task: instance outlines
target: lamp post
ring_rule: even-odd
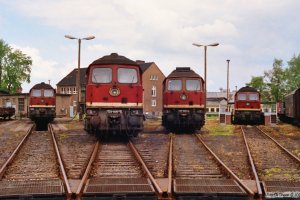
[[[230,60],[229,59],[225,60],[227,61],[227,112],[229,112],[229,64]]]
[[[207,65],[206,57],[207,47],[210,46],[217,46],[220,44],[218,43],[213,43],[208,45],[204,45],[195,43],[191,44],[197,47],[204,47],[204,82],[205,80],[204,87],[205,85],[204,89],[205,99],[204,108],[204,112],[206,112],[206,104],[207,88],[207,81],[206,76],[207,78],[207,72],[206,67],[207,69],[206,63]]]
[[[81,40],[91,40],[95,38],[95,36],[90,36],[83,38],[77,38],[69,35],[65,35],[64,37],[70,39],[74,39],[78,40],[78,65],[76,81],[77,93],[77,114],[79,114],[79,119],[81,119],[80,101],[80,95],[81,91],[80,86],[80,61],[81,45]]]

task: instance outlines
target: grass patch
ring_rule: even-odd
[[[219,136],[230,136],[234,135],[234,128],[236,128],[232,125],[223,125],[216,123],[211,123],[213,124],[209,124],[205,125],[205,128],[208,130],[210,135]]]

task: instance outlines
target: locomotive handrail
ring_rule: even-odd
[[[148,177],[154,186],[159,195],[162,196],[163,192],[158,184],[147,167],[142,158],[133,144],[129,139],[129,145],[135,156],[138,160],[142,166],[143,169],[146,173]]]
[[[242,126],[241,127],[241,128],[243,136],[244,142],[246,146],[247,152],[251,167],[252,171],[253,174],[255,179],[256,185],[258,192],[259,198],[262,199],[262,189],[260,185],[260,181],[258,177],[258,176],[254,163],[251,152],[250,153],[249,145],[248,145],[246,137]]]
[[[11,155],[4,164],[1,168],[0,171],[0,180],[1,180],[4,174],[7,167],[12,161],[15,157],[17,153],[21,148],[21,147],[25,142],[29,136],[35,126],[36,125],[32,125],[22,140],[16,148]]]
[[[278,146],[286,153],[294,159],[300,164],[300,158],[295,155],[287,149],[284,147],[278,142],[268,134],[262,130],[260,128],[256,127],[259,131],[265,135],[270,139]]]
[[[199,140],[204,146],[211,154],[222,166],[229,174],[246,192],[252,197],[254,196],[254,192],[238,178],[234,173],[234,172],[231,171],[230,168],[228,168],[214,152],[207,146],[201,138],[201,136],[197,134],[195,134],[196,136]]]
[[[60,169],[63,180],[64,183],[66,188],[67,196],[68,199],[71,198],[72,193],[69,182],[68,181],[68,180],[64,166],[63,161],[62,163],[62,158],[61,158],[57,143],[54,135],[53,127],[52,127],[50,123],[48,126],[50,130],[52,139],[56,154],[60,167]]]

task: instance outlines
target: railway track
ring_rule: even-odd
[[[173,171],[174,177],[173,183],[175,197],[186,198],[195,198],[200,195],[203,198],[215,198],[220,199],[224,198],[233,199],[247,199],[248,197],[247,192],[251,197],[255,194],[237,177],[233,173],[230,169],[225,166],[213,153],[201,139],[195,135],[176,135],[173,139],[174,167]]]
[[[248,145],[257,170],[258,178],[263,182],[265,193],[266,198],[280,198],[278,197],[287,198],[300,198],[300,161],[288,151],[282,148],[277,144],[269,137],[256,127],[249,127],[243,126],[242,128],[245,139]]]
[[[1,175],[0,188],[0,198],[38,198],[44,198],[67,199],[71,198],[71,194],[63,166],[54,136],[52,131],[34,131],[32,125],[32,129],[28,130],[27,134],[19,144],[10,157],[1,169],[0,173]]]
[[[172,165],[169,164],[169,160],[172,156],[170,154],[171,140],[172,134],[166,134],[162,132],[157,132],[154,134],[149,134],[139,133],[139,137],[131,139],[138,151],[148,168],[151,173],[158,184],[163,193],[159,194],[159,198],[172,198],[171,181],[172,177],[170,173],[172,173]]]
[[[275,139],[283,146],[299,158],[300,158],[300,129],[294,126],[285,124],[282,124],[275,127],[260,126],[259,128],[266,133]],[[284,126],[286,128],[281,128]]]
[[[84,176],[76,193],[79,198],[87,199],[93,197],[112,198],[121,199],[125,198],[148,199],[156,199],[155,187],[156,189],[158,184],[151,182],[154,180],[152,176],[144,163],[138,153],[132,142],[127,140],[121,140],[117,139],[113,141],[98,142],[94,150]]]

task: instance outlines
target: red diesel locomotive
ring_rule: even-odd
[[[42,126],[47,127],[48,123],[53,121],[56,116],[56,104],[55,89],[49,84],[43,82],[33,86],[30,90],[29,103],[29,118],[37,124],[37,126],[42,127]]]
[[[143,106],[142,102],[143,96],[142,79],[140,66],[135,62],[123,56],[121,56],[116,53],[111,54],[96,60],[92,63],[89,66],[86,73],[86,110],[85,129],[90,133],[94,133],[101,137],[110,134],[114,134],[118,133],[125,134],[129,136],[137,136],[139,132],[143,129]]]
[[[204,125],[205,121],[204,114],[205,114],[204,107],[205,100],[204,87],[204,80],[196,73],[188,67],[178,67],[164,80],[163,87],[163,109],[162,124],[168,131],[179,132],[193,132],[200,129]]]
[[[264,115],[262,111],[261,104],[261,99],[260,94],[256,89],[252,87],[247,86],[241,88],[236,92],[235,96],[235,100],[233,114],[234,120],[233,118],[233,123],[238,124],[263,124],[264,120]]]

